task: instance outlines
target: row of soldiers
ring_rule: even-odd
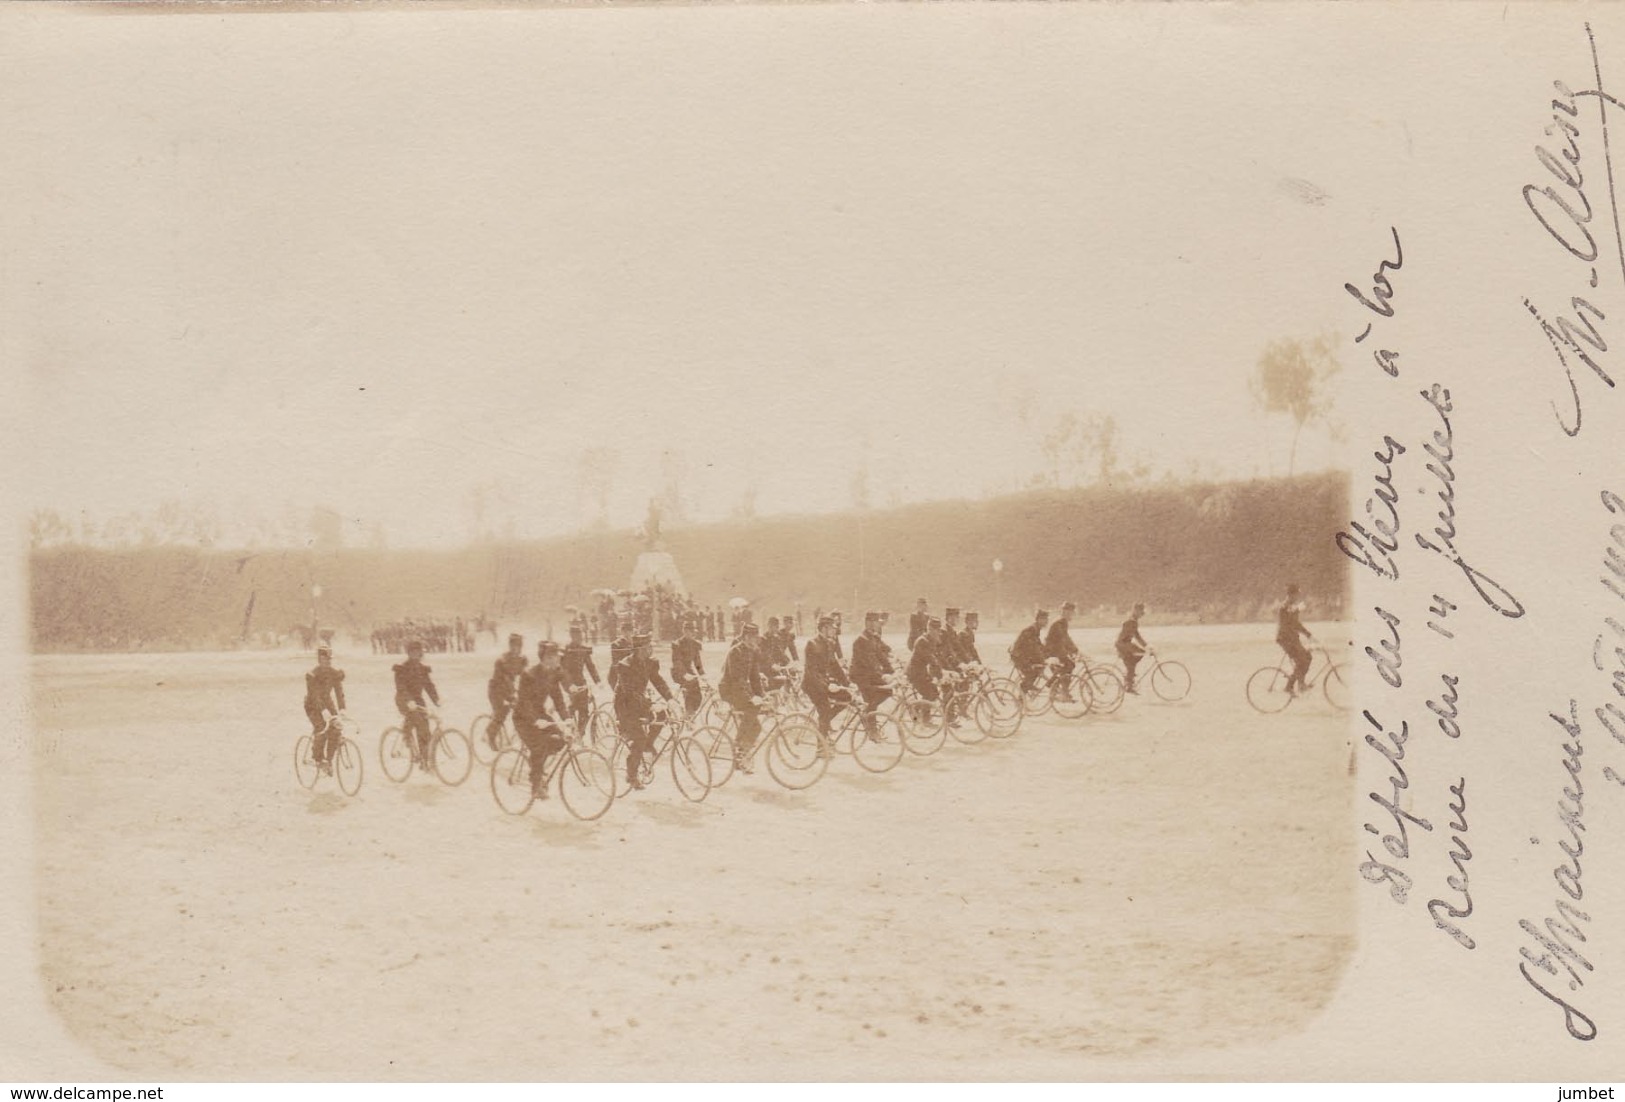
[[[450,619],[409,617],[375,626],[371,633],[370,640],[373,654],[392,654],[405,653],[408,643],[416,641],[426,650],[434,653],[473,652],[475,644],[475,623],[462,617]]]

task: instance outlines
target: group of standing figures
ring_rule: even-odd
[[[1141,604],[1122,625],[1114,644],[1120,666],[1090,662],[1070,636],[1073,602],[1065,602],[1054,619],[1042,608],[1010,647],[1011,677],[993,675],[978,648],[979,615],[949,607],[935,617],[922,597],[911,615],[905,655],[882,637],[890,614],[871,610],[847,655],[840,614],[820,615],[815,636],[798,652],[792,624],[769,619],[766,632],[747,620],[728,649],[714,690],[706,680],[702,645],[692,624],[671,644],[670,683],[653,656],[652,638],[623,624],[602,678],[581,626],[572,626],[570,643],[539,642],[532,665],[517,633],[495,662],[486,688],[490,711],[475,718],[467,736],[438,722],[440,698],[418,640],[407,643],[407,660],[392,667],[401,724],[384,732],[378,752],[386,777],[403,782],[415,768],[455,785],[467,779],[476,759],[491,766],[492,792],[503,809],[521,814],[556,789],[570,812],[587,820],[603,815],[616,798],[649,786],[661,761],[686,799],[701,800],[736,773],[752,774],[760,760],[785,788],[804,789],[821,778],[835,756],[848,755],[869,772],[888,772],[906,753],[933,754],[951,738],[966,743],[1014,735],[1025,717],[1052,711],[1066,720],[1113,712],[1144,683],[1163,701],[1181,701],[1191,689],[1185,665],[1157,657],[1140,632]],[[359,752],[345,735],[343,678],[325,645],[307,678],[305,709],[313,730],[296,749],[296,767],[308,788],[321,774],[334,773],[347,793],[360,786]],[[1263,711],[1277,710],[1310,686],[1300,603],[1294,586],[1280,612],[1277,639],[1287,659],[1248,680],[1248,698]],[[1342,683],[1336,667],[1322,668],[1328,698]],[[611,692],[607,703],[595,700],[593,688],[605,683]]]

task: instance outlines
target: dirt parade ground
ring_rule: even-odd
[[[1147,629],[1154,644],[1189,667],[1195,687],[1181,704],[1131,696],[1114,716],[1028,719],[1012,739],[945,747],[874,776],[842,756],[814,788],[792,793],[759,769],[690,804],[663,771],[596,822],[574,821],[555,798],[516,818],[497,808],[484,767],[455,789],[421,773],[394,785],[379,770],[378,735],[396,720],[388,658],[337,647],[367,768],[359,795],[346,798],[329,777],[307,792],[294,779],[307,653],[40,656],[33,659],[33,807],[40,978],[59,1021],[89,1057],[125,1075],[170,1080],[618,1080],[1103,1078],[1165,1056],[1178,1074],[1199,1075],[1204,1054],[1293,1034],[1331,999],[1355,947],[1349,720],[1316,692],[1272,717],[1254,712],[1243,693],[1250,672],[1279,658],[1271,625]],[[482,711],[494,651],[430,656],[448,725],[464,729]],[[1109,658],[1111,632],[1075,632],[1086,654]],[[1008,635],[987,634],[981,652],[1003,673]],[[1310,627],[1343,655],[1347,624]],[[709,645],[705,665],[714,683],[723,652]]]

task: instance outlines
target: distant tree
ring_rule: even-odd
[[[41,548],[56,546],[73,541],[73,529],[54,509],[41,508],[35,510],[31,516],[29,527],[31,548]]]
[[[1312,339],[1290,338],[1270,343],[1261,355],[1249,385],[1255,404],[1266,414],[1284,414],[1292,420],[1294,428],[1289,456],[1288,476],[1292,476],[1300,435],[1306,424],[1327,421],[1334,404],[1332,381],[1341,368],[1334,354],[1333,338],[1323,335]]]
[[[746,487],[731,511],[734,520],[754,520],[757,515],[757,505],[758,487],[753,483]]]

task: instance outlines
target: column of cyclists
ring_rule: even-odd
[[[779,785],[795,791],[813,786],[837,757],[850,757],[869,773],[887,773],[906,756],[930,756],[950,741],[968,744],[1015,735],[1025,717],[1053,712],[1066,720],[1116,711],[1135,686],[1135,665],[1151,658],[1139,678],[1165,700],[1183,699],[1191,684],[1183,664],[1161,660],[1138,638],[1138,607],[1117,641],[1122,669],[1089,661],[1070,638],[1070,601],[1052,623],[1041,609],[1010,649],[1011,673],[999,677],[983,662],[977,643],[978,613],[949,608],[935,618],[922,598],[911,618],[906,650],[899,654],[882,636],[889,614],[870,611],[847,656],[839,612],[818,618],[817,633],[797,655],[792,634],[770,619],[767,635],[748,621],[729,648],[716,686],[706,680],[699,640],[687,629],[671,647],[671,684],[662,676],[649,638],[624,628],[610,648],[610,665],[601,679],[579,628],[572,627],[570,645],[541,642],[532,665],[517,634],[494,664],[488,687],[490,711],[475,718],[467,735],[440,722],[438,693],[418,643],[408,644],[407,660],[393,667],[402,722],[381,735],[378,756],[386,778],[401,784],[417,769],[453,786],[468,780],[476,761],[488,768],[492,797],[505,812],[522,816],[539,800],[558,799],[577,819],[600,819],[616,801],[666,775],[684,798],[698,803],[737,774],[752,774],[760,763]],[[334,669],[325,646],[307,680],[306,712],[314,730],[295,745],[296,774],[307,789],[330,773],[348,795],[359,790],[364,766],[343,706],[343,672]],[[607,683],[610,699],[596,699],[592,688]]]

